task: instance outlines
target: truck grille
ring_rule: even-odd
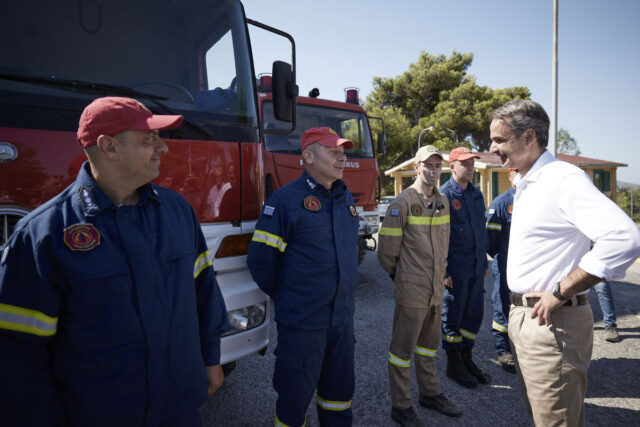
[[[9,239],[18,221],[27,214],[27,211],[17,208],[0,208],[0,251],[4,249],[4,247]]]

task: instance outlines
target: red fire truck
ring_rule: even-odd
[[[369,119],[382,120],[375,118],[368,118],[364,109],[359,105],[357,88],[346,88],[346,103],[318,98],[319,93],[318,89],[313,89],[308,97],[297,97],[296,110],[296,130],[287,134],[273,133],[291,126],[287,123],[282,123],[275,118],[271,88],[271,76],[262,75],[259,82],[258,92],[260,111],[264,127],[263,156],[265,176],[265,192],[267,196],[276,189],[298,178],[303,168],[300,147],[300,139],[303,132],[310,127],[331,127],[342,137],[348,138],[354,142],[354,149],[346,150],[347,160],[345,166],[344,179],[355,200],[360,220],[359,239],[359,262],[361,262],[367,248],[374,250],[376,245],[373,235],[379,231],[380,222],[376,199],[380,184],[380,179]],[[377,153],[385,153],[385,139],[384,131],[377,135]],[[373,242],[367,245],[367,239]]]
[[[246,251],[264,200],[260,122],[247,24],[252,24],[290,39],[294,53],[293,39],[285,33],[246,18],[239,0],[108,0],[87,2],[82,0],[46,1],[24,0],[3,4],[2,49],[0,62],[0,250],[6,242],[16,222],[28,212],[60,192],[73,181],[85,157],[75,137],[80,112],[95,98],[105,96],[127,96],[136,98],[157,114],[183,114],[185,123],[178,129],[161,133],[170,148],[163,160],[158,184],[177,190],[191,203],[200,221],[211,252],[215,254],[214,268],[225,300],[232,329],[222,339],[222,363],[231,368],[236,359],[266,349],[268,338],[268,297],[258,289],[246,266]],[[274,64],[274,79],[281,89],[275,99],[283,119],[290,120],[295,107],[295,67],[279,61]]]

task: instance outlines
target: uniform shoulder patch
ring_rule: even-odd
[[[459,199],[455,198],[453,198],[451,202],[453,209],[457,210],[461,209],[462,205],[461,201]]]
[[[263,213],[265,216],[272,217],[275,211],[275,207],[273,206],[267,205],[265,204],[263,211]]]
[[[513,210],[513,205],[509,205],[507,208],[507,210],[508,214],[512,214]]]
[[[303,204],[304,208],[309,211],[313,212],[317,212],[321,210],[321,203],[317,196],[308,196],[304,198]]]
[[[354,205],[349,205],[349,209],[352,216],[355,217],[357,216],[357,210]]]
[[[73,251],[81,251],[85,252],[93,249],[100,244],[100,234],[97,228],[92,223],[79,223],[70,226],[64,229],[64,243]]]
[[[394,208],[390,209],[390,216],[394,217],[398,217],[400,214],[400,210],[397,208]]]
[[[488,214],[493,214],[495,213],[495,209],[491,208],[493,209],[489,209]]]
[[[422,207],[421,205],[416,203],[411,205],[411,214],[414,216],[422,216],[422,211],[423,213]]]

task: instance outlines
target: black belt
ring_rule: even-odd
[[[535,298],[531,297],[525,299],[526,303],[524,303],[523,298],[523,294],[512,293],[510,295],[510,302],[517,306],[521,306],[532,307],[538,302],[540,298]],[[562,306],[572,306],[574,297],[578,305],[584,305],[588,304],[588,297],[585,293],[580,295],[576,295],[567,300]]]

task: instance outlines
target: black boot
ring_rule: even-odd
[[[475,377],[480,384],[485,384],[490,383],[491,379],[489,375],[478,367],[472,360],[472,348],[464,348],[461,353],[464,365],[471,375]]]
[[[472,376],[465,366],[462,357],[460,350],[447,350],[447,369],[446,373],[448,377],[452,378],[455,382],[464,387],[472,389],[477,387],[478,382],[474,376]]]

